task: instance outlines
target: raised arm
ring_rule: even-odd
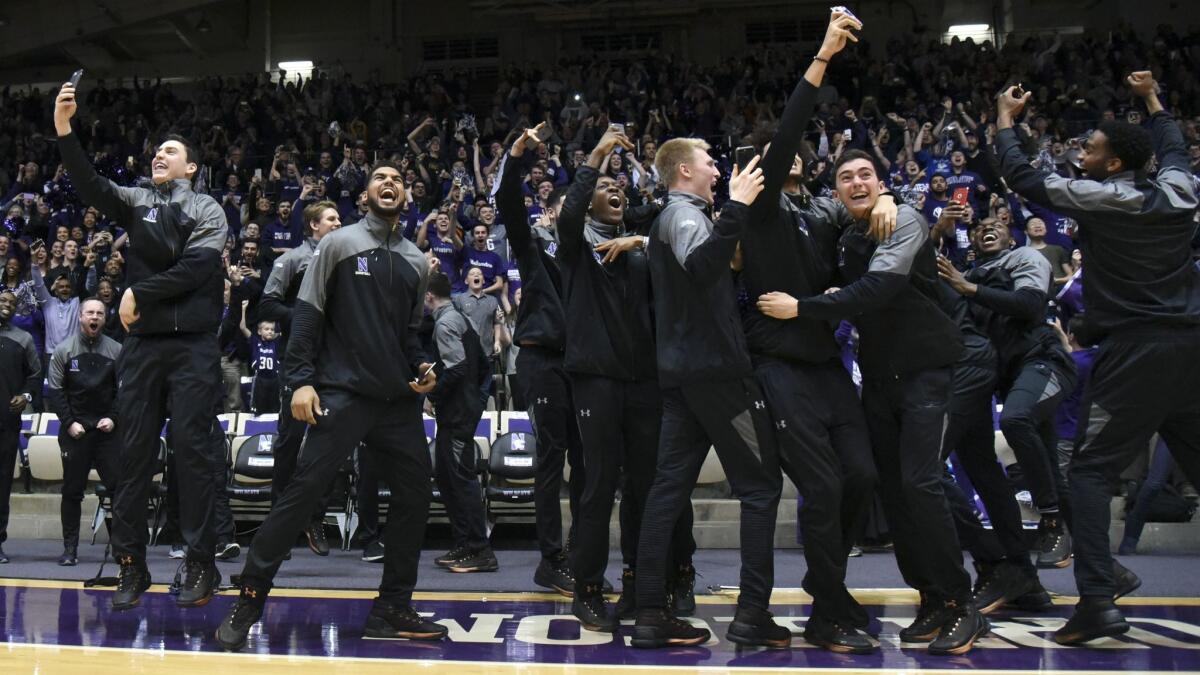
[[[599,170],[605,159],[618,144],[628,150],[632,150],[634,146],[625,135],[610,128],[601,138],[599,144],[592,150],[586,165],[580,167],[566,193],[556,227],[563,256],[573,256],[577,254],[582,241],[587,211],[590,206],[593,192],[600,175]]]
[[[532,234],[528,214],[523,202],[522,179],[527,164],[525,140],[538,132],[538,127],[524,131],[501,160],[499,168],[500,173],[495,194],[496,204],[500,219],[506,228],[510,244],[515,255],[521,255],[526,249],[532,238]]]
[[[63,164],[70,176],[72,184],[87,205],[94,206],[113,220],[121,220],[127,213],[136,193],[134,189],[121,187],[97,174],[85,152],[78,137],[72,130],[70,121],[77,109],[74,89],[69,83],[63,85],[57,97],[54,112],[54,121],[58,139],[58,144]]]
[[[706,217],[697,207],[689,204],[664,212],[658,225],[658,237],[665,243],[680,265],[697,285],[706,286],[723,274],[729,274],[729,265],[750,215],[750,209],[762,190],[763,177],[756,158],[748,163],[744,171],[735,170],[729,189],[730,199],[722,208],[720,218],[713,224],[711,233],[702,225]]]

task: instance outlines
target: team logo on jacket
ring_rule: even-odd
[[[70,365],[70,372],[78,372],[80,371],[78,359],[72,359]]]
[[[370,276],[368,264],[368,258],[365,256],[359,256],[357,259],[357,268],[355,274],[357,275]]]
[[[556,254],[558,246],[557,242],[549,242],[545,248],[545,252],[552,258],[556,258]]]
[[[152,207],[143,218],[144,221],[153,223],[157,222],[157,207]]]

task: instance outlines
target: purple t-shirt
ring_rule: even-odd
[[[462,287],[461,278],[461,264],[464,258],[461,249],[455,249],[452,240],[442,240],[436,231],[430,231],[427,236],[430,249],[438,259],[440,264],[440,271],[446,275],[455,290]]]
[[[465,248],[465,259],[463,263],[463,278],[471,267],[477,267],[481,269],[484,275],[484,281],[485,287],[490,286],[497,278],[505,275],[506,267],[500,256],[492,250],[479,250],[473,246]]]

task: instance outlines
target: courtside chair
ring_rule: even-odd
[[[501,516],[523,515],[533,511],[529,508],[512,508],[513,505],[528,505],[534,501],[534,485],[537,468],[537,442],[533,433],[522,431],[512,431],[499,435],[492,445],[488,463],[488,473],[484,496],[489,530],[496,524]],[[508,506],[503,508],[496,508],[501,504]]]

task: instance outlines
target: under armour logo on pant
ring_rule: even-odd
[[[781,430],[786,428],[787,427],[786,420],[778,420],[775,424],[777,430]]]
[[[754,405],[755,409],[765,409],[765,402],[760,400],[755,400]]]
[[[548,405],[550,402],[549,398],[537,398],[536,400],[536,404],[541,405]]]
[[[582,417],[590,417],[590,409],[581,409],[579,412],[579,416]]]

